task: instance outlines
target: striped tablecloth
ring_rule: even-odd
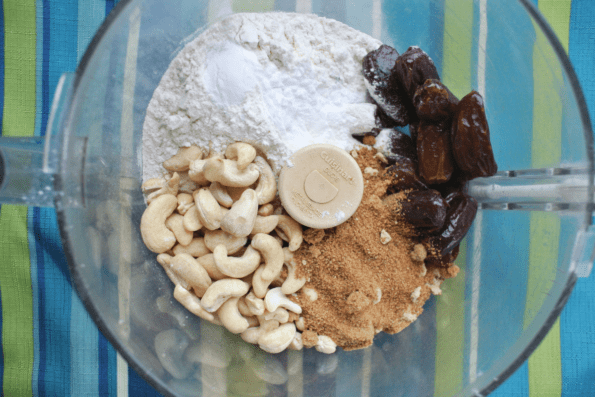
[[[122,360],[92,322],[72,287],[53,209],[5,205],[0,208],[0,323],[2,342],[0,346],[0,382],[4,396],[146,396],[159,395]],[[73,71],[98,27],[118,1],[112,0],[2,0],[0,4],[0,99],[3,136],[43,136],[54,90],[63,71]],[[560,318],[539,348],[493,395],[500,396],[595,396],[595,272],[588,278],[578,280],[574,291]],[[584,90],[591,114],[595,115],[595,5],[592,0],[534,0],[549,21],[569,54]],[[318,0],[262,0],[263,7],[277,6],[286,11],[306,11],[319,9]],[[371,0],[336,0],[328,11],[340,15],[365,7]],[[241,7],[246,1],[234,0],[234,7]],[[454,6],[457,0],[441,0]]]

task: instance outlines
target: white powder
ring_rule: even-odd
[[[249,142],[264,152],[277,173],[285,165],[289,156],[302,147],[315,143],[329,143],[350,151],[356,142],[350,133],[368,131],[374,127],[375,105],[369,102],[362,72],[362,59],[369,52],[379,47],[380,42],[337,21],[310,15],[283,13],[247,14],[233,15],[213,25],[184,47],[167,69],[149,104],[143,128],[143,180],[162,175],[161,163],[175,154],[180,147],[194,144],[220,153],[232,141]]]

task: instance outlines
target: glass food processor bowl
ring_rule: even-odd
[[[135,370],[164,395],[292,396],[361,395],[387,396],[464,396],[488,394],[513,373],[539,344],[559,314],[578,277],[590,274],[595,236],[592,226],[593,194],[593,136],[584,98],[565,51],[529,0],[454,0],[361,0],[340,5],[333,1],[294,1],[122,0],[95,36],[75,73],[64,74],[57,89],[45,141],[38,138],[0,140],[4,174],[1,201],[56,206],[64,245],[77,291],[98,327]],[[418,320],[397,335],[378,334],[371,348],[325,355],[311,349],[270,355],[218,327],[192,316],[172,298],[173,286],[142,242],[139,231],[140,217],[146,207],[141,191],[142,126],[148,102],[171,60],[185,44],[212,23],[232,12],[304,11],[339,20],[404,52],[411,45],[420,46],[433,58],[443,81],[459,98],[474,88],[484,95],[495,157],[501,170],[496,176],[472,181],[467,190],[481,203],[477,218],[461,248],[457,264],[462,268],[458,277],[443,283],[443,295],[430,300]]]

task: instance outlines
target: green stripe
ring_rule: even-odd
[[[532,166],[536,168],[559,165],[561,157],[562,109],[561,97],[554,87],[561,86],[563,79],[562,70],[544,35],[538,32],[533,54],[534,74],[534,100]],[[549,292],[556,277],[560,230],[560,218],[556,213],[531,213],[530,235],[531,239],[529,258],[529,268],[526,305],[524,323],[525,327],[531,323]],[[562,392],[561,358],[559,324],[559,319],[528,361],[529,396],[560,396]],[[568,51],[568,43],[571,0],[539,0],[539,8],[556,33],[566,51]]]
[[[457,278],[447,280],[443,285],[443,295],[437,298],[437,325],[435,367],[435,396],[450,396],[461,390],[464,373],[464,361],[461,353],[464,349],[465,317],[465,270],[467,245],[465,239],[460,246],[460,253],[455,263],[462,269]],[[444,0],[444,30],[443,69],[441,79],[455,95],[462,97],[471,91],[472,73],[473,34],[474,7],[472,1],[450,0]]]
[[[8,396],[32,396],[32,377],[34,353],[33,324],[33,305],[27,227],[27,207],[3,205],[0,214],[0,250],[3,262],[0,268],[0,290],[2,294],[2,310],[3,320],[2,341],[4,352],[4,376],[3,393]],[[35,70],[36,40],[36,9],[34,0],[4,0],[5,54],[5,93],[2,132],[3,136],[33,136],[35,124],[36,77]]]
[[[233,0],[233,11],[237,13],[242,12],[258,12],[273,11],[274,9],[275,0]]]

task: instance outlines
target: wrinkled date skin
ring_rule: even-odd
[[[445,200],[448,206],[445,223],[439,235],[431,238],[430,242],[440,255],[445,256],[455,248],[462,240],[470,228],[472,224],[478,209],[478,203],[474,198],[462,192],[455,192],[447,196]]]
[[[428,121],[440,121],[452,118],[455,112],[458,100],[450,91],[447,87],[438,80],[432,79],[428,79],[417,89],[413,98],[413,102],[416,109],[417,115],[421,120]]]
[[[417,152],[416,145],[413,140],[409,136],[399,130],[395,130],[391,132],[390,138],[391,137],[390,150],[394,155],[398,157],[402,157],[417,161]]]
[[[441,124],[432,124],[420,122],[418,129],[417,142],[418,170],[421,180],[428,184],[438,184],[446,182],[449,180],[454,170],[454,162],[452,158],[450,139],[447,127]]]
[[[431,232],[436,231],[442,228],[445,221],[447,209],[447,205],[440,193],[434,190],[425,190],[423,191],[415,190],[408,193],[406,199],[401,202],[400,215],[406,222],[413,226],[426,232]]]
[[[426,262],[428,265],[437,266],[447,267],[455,261],[459,253],[459,249],[460,245],[456,245],[450,252],[443,256],[438,257],[430,256],[427,257]]]
[[[400,87],[406,94],[411,102],[418,87],[424,84],[427,79],[432,79],[439,80],[439,76],[436,68],[432,60],[425,52],[418,47],[409,47],[407,51],[398,57],[389,79],[389,87]]]
[[[394,193],[402,190],[413,189],[425,190],[428,187],[417,177],[417,162],[410,159],[401,157],[397,162],[386,169],[386,173],[392,177],[392,182],[388,189],[389,193]]]
[[[457,107],[456,115],[452,124],[452,135],[453,155],[457,165],[471,179],[478,177],[493,176],[497,171],[497,165],[495,161],[490,140],[490,135],[489,128],[486,117],[483,99],[479,93],[473,91],[462,98]]]
[[[395,49],[386,45],[382,45],[377,50],[369,52],[364,58],[362,63],[363,73],[367,88],[371,97],[384,112],[384,114],[391,118],[397,126],[406,126],[409,122],[410,111],[402,100],[403,95],[389,85],[389,77],[392,70],[399,55]]]

